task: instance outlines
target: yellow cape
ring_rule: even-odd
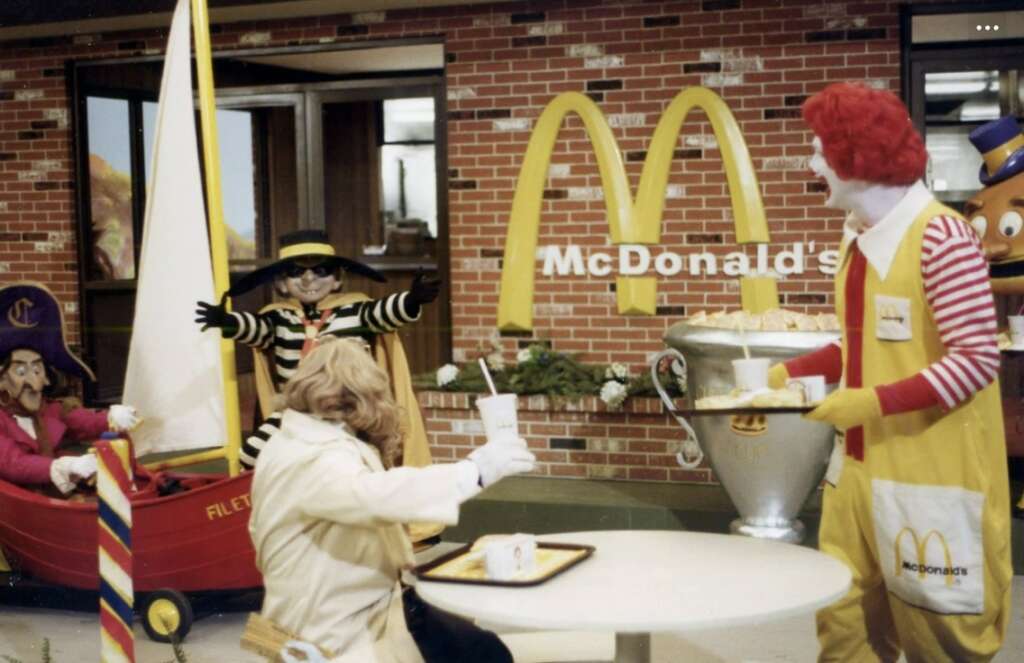
[[[374,344],[374,352],[377,364],[389,374],[395,399],[403,415],[402,425],[403,439],[401,466],[422,467],[432,464],[432,460],[422,417],[412,383],[404,348],[396,332],[377,334],[378,342]],[[253,348],[256,390],[262,415],[264,419],[276,410],[275,403],[277,394],[267,354],[257,348]],[[317,309],[321,311],[372,299],[363,293],[343,293],[326,297],[317,304]],[[442,531],[442,525],[414,523],[409,526],[410,538],[415,542],[434,536]],[[260,314],[270,310],[287,308],[301,312],[301,306],[293,300],[270,303],[261,309]]]

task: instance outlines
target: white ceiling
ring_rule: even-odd
[[[441,43],[402,46],[322,51],[303,53],[236,57],[237,60],[292,69],[336,75],[369,72],[444,69],[444,49]]]

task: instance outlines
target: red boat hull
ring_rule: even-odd
[[[162,497],[155,495],[155,490],[145,490],[132,496],[132,540],[134,589],[139,593],[168,587],[182,592],[254,588],[262,586],[262,578],[255,566],[254,553],[247,527],[251,509],[249,496],[252,474],[247,472],[231,478],[221,475],[178,475],[190,489]],[[47,497],[0,480],[0,543],[12,567],[35,580],[81,589],[99,590],[97,504],[93,502],[71,502]]]

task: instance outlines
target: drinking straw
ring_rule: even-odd
[[[744,354],[745,359],[749,359],[751,358],[749,349],[746,340],[746,331],[744,325],[744,320],[742,316],[739,316],[738,325],[741,339],[741,343]]]
[[[480,358],[479,361],[482,373],[489,387],[491,392],[494,396],[498,395],[493,381],[484,358]]]

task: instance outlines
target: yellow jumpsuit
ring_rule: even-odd
[[[820,661],[896,661],[902,648],[909,661],[988,661],[1001,647],[1009,620],[1011,579],[1009,498],[1004,433],[998,382],[994,382],[947,413],[936,407],[869,420],[860,433],[863,445],[854,457],[848,444],[837,479],[832,473],[826,486],[819,539],[820,549],[846,563],[854,575],[851,590],[841,601],[817,613]],[[921,271],[921,248],[926,224],[937,214],[960,216],[933,200],[917,215],[902,238],[884,280],[856,249],[844,242],[836,285],[837,312],[843,324],[842,354],[845,386],[870,388],[911,377],[946,354],[927,303]],[[845,301],[849,293],[862,294],[861,301]],[[895,323],[903,333],[891,333]]]

